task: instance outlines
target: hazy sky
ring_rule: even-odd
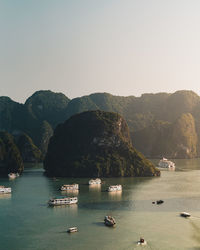
[[[200,0],[195,0],[0,0],[0,96],[4,95],[9,96],[14,100],[22,102],[36,90],[47,89],[58,92],[62,92],[70,98],[76,97],[96,92],[107,92],[118,95],[133,95],[138,96],[142,93],[149,92],[173,92],[180,89],[190,89],[200,94],[200,14]]]

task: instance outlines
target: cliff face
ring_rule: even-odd
[[[47,175],[52,176],[92,177],[101,176],[109,177],[116,176],[150,176],[159,175],[159,171],[155,168],[151,162],[146,159],[132,147],[128,127],[124,119],[119,115],[115,113],[101,111],[90,111],[75,115],[66,121],[64,124],[58,125],[54,132],[53,138],[51,138],[44,164]]]
[[[171,150],[171,154],[173,158],[193,158],[197,156],[197,145],[198,139],[195,126],[195,121],[193,117],[190,113],[185,113],[187,114],[182,114],[179,119],[176,120],[172,127],[172,135],[171,146],[174,145],[173,150]]]
[[[17,139],[17,145],[22,157],[24,163],[25,162],[33,162],[31,163],[37,162],[41,162],[42,160],[42,154],[40,150],[35,146],[32,140],[28,135],[24,134],[21,134]]]
[[[160,158],[164,156],[168,158],[192,158],[197,157],[198,143],[198,137],[196,131],[195,121],[193,116],[190,113],[182,114],[182,115],[172,123],[168,122],[160,121],[156,121],[150,126],[142,130],[135,133],[132,139],[138,147],[138,150],[141,150],[146,155],[150,157]],[[144,144],[143,142],[147,142]]]
[[[13,137],[9,134],[5,132],[0,132],[0,175],[6,175],[11,172],[16,172],[20,173],[22,172],[24,168],[23,161],[21,157],[20,153],[15,143],[14,142]]]

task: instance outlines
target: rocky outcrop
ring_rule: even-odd
[[[14,141],[13,136],[6,132],[0,132],[0,175],[6,175],[11,172],[17,173],[16,172],[20,173],[23,172],[24,167],[22,158],[18,149]]]
[[[138,149],[145,153],[145,155],[155,158],[161,158],[164,156],[168,158],[193,158],[198,156],[198,138],[196,130],[195,120],[191,113],[182,114],[174,123],[160,121],[156,121],[150,126],[140,131],[136,132],[133,136],[133,140],[138,147]],[[145,141],[145,144],[141,143]]]
[[[21,154],[24,163],[25,162],[29,162],[34,163],[43,161],[42,160],[42,154],[40,150],[35,146],[32,140],[28,135],[24,134],[22,134],[16,139],[17,141],[17,145]]]
[[[50,141],[46,157],[45,156],[44,166],[47,175],[52,176],[85,177],[99,177],[140,176],[152,176],[159,175],[160,173],[151,162],[145,159],[143,155],[135,150],[132,146],[129,134],[129,130],[126,121],[117,113],[106,112],[97,110],[98,111],[89,111],[73,116],[63,124],[58,125],[54,132],[54,134]]]

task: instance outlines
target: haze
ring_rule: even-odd
[[[58,92],[62,92],[70,98],[97,92],[108,92],[112,94],[125,96],[132,95],[138,96],[143,93],[168,92],[173,92],[180,89],[190,89],[200,94],[198,86],[200,79],[200,34],[199,30],[200,16],[200,1],[196,0],[101,0],[54,0],[0,0],[0,30],[1,34],[0,45],[0,96],[5,95],[16,101],[24,102],[26,98],[38,90],[47,89]]]

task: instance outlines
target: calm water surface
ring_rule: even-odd
[[[77,179],[65,178],[51,179],[44,176],[41,166],[37,165],[27,168],[21,177],[11,181],[6,178],[0,178],[0,185],[11,186],[13,191],[12,195],[0,195],[0,250],[35,249],[62,250],[66,249],[73,250],[83,249],[92,250],[154,249],[157,250],[182,249],[195,250],[200,249],[200,159],[194,160],[176,160],[176,171],[162,171],[161,178],[116,178],[104,179],[104,184],[99,187],[90,187],[87,185],[88,179]],[[48,207],[47,204],[48,199],[55,196],[64,195],[58,190],[61,185],[75,182],[80,184],[80,191],[77,195],[79,199],[78,205],[59,207]],[[118,194],[113,194],[105,192],[106,187],[111,184],[123,184],[123,192]],[[104,216],[109,214],[114,216],[117,222],[116,228],[109,228],[104,226],[103,222]],[[149,242],[147,246],[137,246],[136,243],[141,235]],[[79,232],[71,235],[66,233],[67,228],[73,226],[78,226]],[[185,211],[192,214],[192,218],[186,219],[179,216],[180,211]],[[155,205],[151,202],[162,198],[165,202],[161,205]]]

